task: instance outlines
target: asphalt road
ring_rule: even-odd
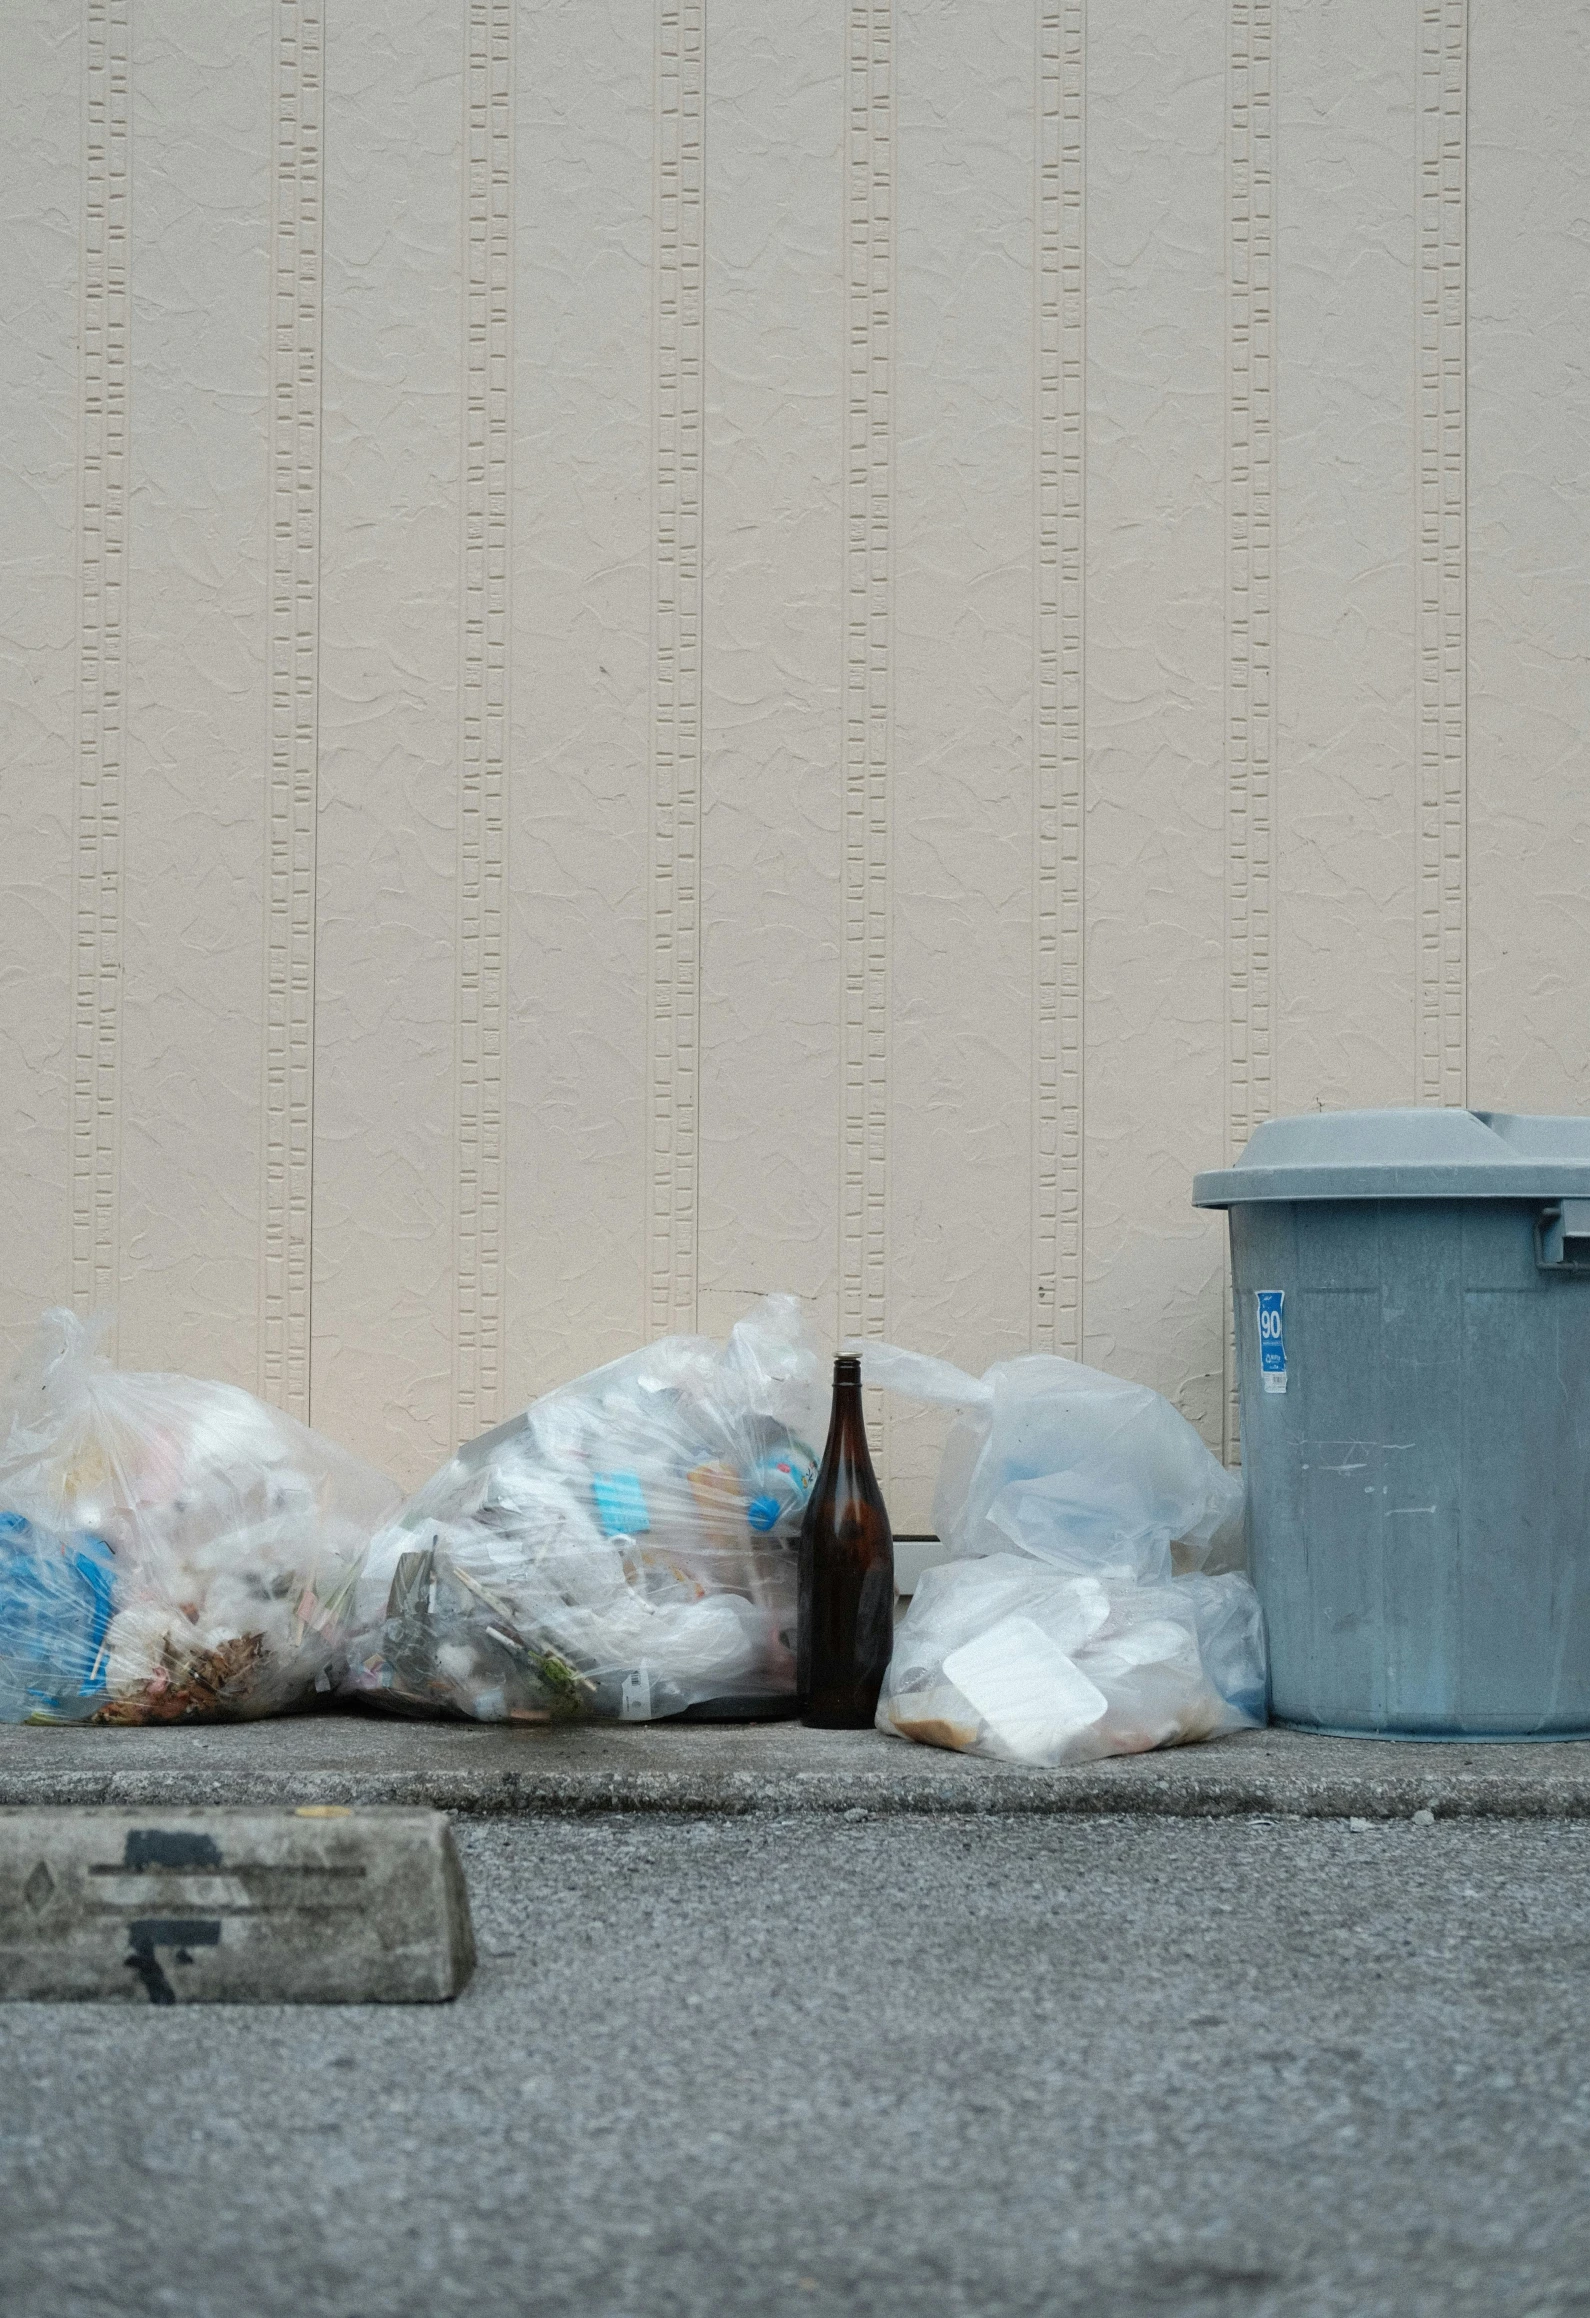
[[[376,2318],[578,2312],[613,2318],[867,2312],[890,2318],[1001,2314],[1519,2318],[1590,2312],[1590,1826],[1536,1821],[1366,1825],[1272,1820],[831,1818],[675,1820],[653,1817],[473,1823],[461,1829],[483,1959],[472,1990],[453,2008],[378,2011],[8,2006],[0,2015],[0,2309],[7,2318]]]

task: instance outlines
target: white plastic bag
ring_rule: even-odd
[[[93,1332],[71,1311],[48,1312],[0,1404],[0,1720],[166,1721],[269,1715],[331,1686],[359,1565],[375,1531],[395,1511],[400,1492],[386,1477],[239,1388],[175,1375],[119,1372],[93,1350]]]
[[[825,1419],[825,1374],[794,1297],[767,1297],[721,1346],[705,1338],[671,1336],[544,1396],[520,1416],[459,1451],[409,1502],[373,1548],[362,1584],[344,1687],[387,1707],[492,1720],[539,1720],[572,1712],[648,1721],[706,1703],[778,1698],[793,1694],[798,1535]]]
[[[878,1728],[922,1742],[1037,1765],[1062,1765],[1205,1739],[1265,1721],[1265,1664],[1256,1597],[1246,1579],[1234,1573],[1178,1577],[1146,1588],[1114,1571],[1098,1577],[1057,1573],[1029,1557],[1009,1554],[951,1562],[925,1571],[898,1631],[878,1710]]]
[[[1055,1355],[1033,1354],[996,1364],[979,1380],[943,1361],[882,1344],[848,1345],[862,1356],[864,1382],[960,1410],[945,1448],[933,1505],[935,1532],[956,1556],[1017,1549],[1062,1563],[1089,1566],[1108,1560],[1151,1573],[1241,1566],[1243,1558],[1243,1484],[1220,1464],[1188,1421],[1157,1392]]]
[[[1206,1571],[1241,1554],[1243,1490],[1161,1395],[1054,1356],[1036,1355],[997,1365],[982,1379],[890,1346],[861,1348],[865,1381],[961,1409],[944,1454],[935,1500],[936,1526],[958,1558],[924,1574],[898,1631],[877,1714],[879,1728],[925,1742],[1042,1766],[1074,1763],[1212,1737],[1266,1719],[1266,1663],[1259,1603],[1245,1575]]]

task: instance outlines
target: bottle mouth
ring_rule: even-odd
[[[859,1384],[861,1377],[861,1362],[858,1355],[837,1355],[834,1362],[834,1385]]]

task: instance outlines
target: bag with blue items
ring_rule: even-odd
[[[826,1375],[793,1296],[768,1296],[720,1345],[704,1337],[670,1336],[543,1396],[517,1417],[459,1450],[375,1542],[361,1580],[344,1685],[353,1694],[397,1710],[533,1723],[573,1714],[650,1721],[693,1709],[749,1717],[793,1704],[798,1535],[826,1419]]]
[[[113,1557],[100,1539],[38,1527],[16,1513],[0,1513],[0,1722],[85,1719],[104,1701],[106,1686],[106,1636],[113,1610]]]
[[[94,1331],[70,1311],[48,1312],[0,1404],[0,1721],[158,1722],[265,1716],[331,1689],[358,1570],[372,1537],[400,1501],[394,1483],[239,1387],[176,1375],[120,1372],[94,1350]]]

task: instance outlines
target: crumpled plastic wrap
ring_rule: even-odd
[[[400,1503],[395,1483],[241,1388],[174,1375],[119,1372],[94,1350],[94,1331],[71,1311],[48,1312],[0,1403],[0,1720],[146,1722],[264,1716],[332,1688],[359,1568],[372,1537]]]
[[[957,1558],[924,1574],[898,1631],[877,1714],[878,1728],[926,1743],[1036,1765],[1075,1763],[1217,1736],[1267,1720],[1267,1666],[1260,1604],[1238,1563],[1243,1549],[1243,1491],[1182,1416],[1155,1392],[1055,1356],[1035,1355],[996,1365],[979,1381],[941,1362],[884,1345],[860,1348],[865,1381],[959,1408],[944,1454],[935,1499],[936,1527]]]
[[[793,1696],[798,1536],[826,1417],[826,1375],[793,1297],[767,1296],[722,1345],[701,1337],[671,1336],[545,1395],[521,1415],[458,1451],[410,1501],[373,1547],[361,1582],[344,1688],[397,1711],[461,1714],[482,1721],[538,1721],[575,1714],[648,1721],[711,1703],[729,1710]]]
[[[979,1380],[945,1361],[886,1345],[847,1346],[862,1354],[864,1382],[958,1410],[944,1450],[933,1505],[935,1533],[955,1555],[974,1555],[1015,1549],[1050,1556],[1157,1561],[1168,1550],[1176,1570],[1241,1568],[1245,1561],[1242,1483],[1211,1454],[1192,1425],[1158,1392],[1054,1355],[1034,1354],[995,1364]]]

